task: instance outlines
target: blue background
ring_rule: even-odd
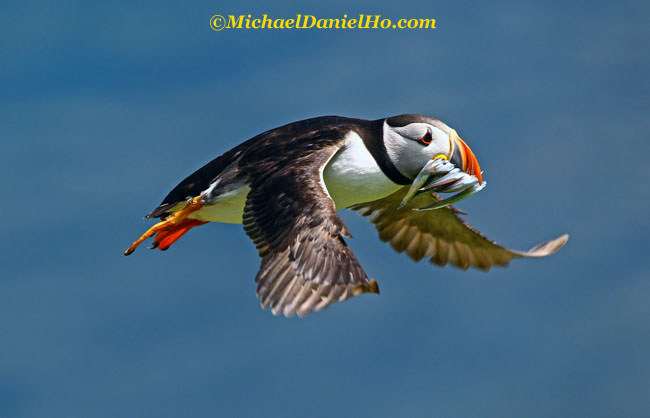
[[[3,246],[0,256],[0,413],[2,417],[229,416],[567,416],[644,416],[650,409],[650,318],[648,152],[649,126],[648,2],[396,2],[388,6],[369,1],[295,5],[154,2],[4,3],[0,15],[0,182]],[[301,320],[276,317],[258,307],[253,279],[259,265],[255,249],[238,225],[211,224],[192,231],[167,252],[139,250],[127,259],[121,252],[152,223],[141,219],[182,178],[212,158],[261,131],[306,117],[333,114],[372,119],[402,113],[425,113],[453,126],[477,154],[490,186],[461,205],[470,223],[506,246],[524,249],[568,231],[572,238],[558,254],[543,260],[515,260],[509,268],[483,273],[414,263],[379,241],[367,220],[344,210],[342,216],[356,237],[348,242],[371,277],[377,279],[383,294],[361,296]],[[235,13],[291,18],[299,13],[331,18],[367,13],[391,18],[430,17],[437,19],[437,30],[211,31],[209,17]]]

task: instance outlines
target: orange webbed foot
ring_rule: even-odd
[[[201,195],[194,198],[183,208],[174,212],[164,220],[154,225],[129,247],[123,254],[129,256],[142,242],[155,235],[159,234],[154,241],[154,248],[157,247],[162,250],[166,249],[174,242],[187,232],[191,228],[204,224],[205,222],[186,218],[192,213],[202,208],[203,205],[200,203]]]
[[[186,219],[170,229],[159,232],[154,239],[152,249],[156,248],[162,251],[166,250],[175,242],[191,229],[204,224],[208,222],[193,219]]]

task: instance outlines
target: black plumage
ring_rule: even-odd
[[[264,132],[244,142],[211,161],[193,173],[176,186],[163,200],[160,205],[148,214],[145,218],[156,218],[163,217],[178,205],[198,195],[218,180],[226,187],[238,180],[247,179],[250,174],[248,168],[256,166],[272,167],[289,163],[297,155],[318,150],[327,142],[309,135],[319,131],[330,131],[332,136],[342,139],[350,130],[358,133],[386,176],[398,184],[409,184],[411,180],[400,173],[388,157],[383,142],[376,138],[381,138],[383,119],[372,121],[335,116],[323,116],[295,122]],[[210,196],[205,196],[206,201],[220,193],[217,187]]]

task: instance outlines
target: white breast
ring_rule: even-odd
[[[334,201],[337,209],[348,207],[355,204],[375,200],[387,196],[402,187],[392,181],[383,173],[375,160],[367,149],[359,135],[351,131],[346,137],[344,146],[334,155],[325,168],[323,176],[328,192]]]

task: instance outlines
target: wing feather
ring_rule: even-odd
[[[535,258],[549,255],[560,249],[568,241],[568,235],[563,235],[558,238],[540,244],[527,251],[519,251],[506,248],[487,238],[460,218],[457,209],[448,207],[431,211],[416,211],[412,209],[429,205],[438,198],[432,194],[422,194],[413,199],[408,205],[401,209],[396,209],[409,187],[405,187],[385,198],[350,207],[363,216],[371,216],[370,221],[374,224],[382,241],[387,242],[398,252],[405,252],[415,262],[427,257],[431,263],[441,266],[451,264],[466,271],[470,266],[487,271],[493,266],[507,266],[511,259],[519,257]]]
[[[259,272],[256,277],[257,293],[264,308],[269,307],[275,315],[282,313],[288,317],[295,315],[302,316],[325,308],[331,303],[365,292],[378,292],[376,282],[369,280],[360,264],[342,237],[350,237],[349,231],[336,212],[334,204],[324,187],[322,169],[343,144],[340,132],[316,131],[308,138],[300,138],[305,143],[309,143],[309,152],[299,152],[291,147],[295,142],[275,151],[282,158],[268,163],[268,158],[257,158],[252,152],[243,156],[242,161],[249,162],[241,166],[251,180],[243,217],[244,230],[254,243],[262,259]]]

